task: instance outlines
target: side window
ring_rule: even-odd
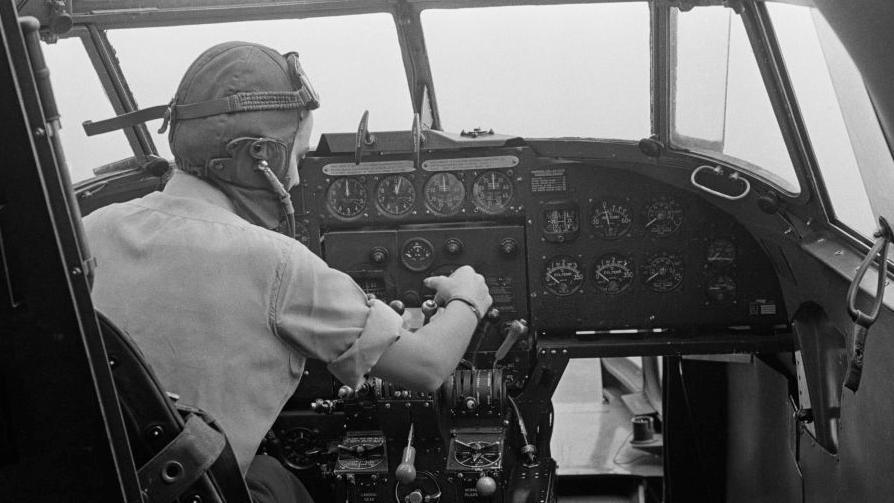
[[[687,12],[672,9],[677,28],[674,51],[675,59],[672,80],[672,141],[676,146],[722,158],[729,158],[732,162],[761,176],[789,194],[799,194],[800,186],[741,18],[728,8],[718,7],[696,7]]]
[[[873,235],[876,225],[859,167],[862,162],[883,163],[894,172],[894,163],[887,148],[877,120],[873,114],[856,113],[845,106],[858,104],[871,109],[869,98],[858,71],[841,44],[819,12],[812,8],[788,5],[768,4],[768,9],[805,123],[832,207],[833,219],[867,237]]]
[[[90,119],[103,119],[113,116],[114,112],[80,38],[75,37],[60,40],[53,44],[44,44],[42,48],[50,71],[50,76],[60,115],[61,139],[72,182],[77,182],[93,177],[93,169],[108,163],[132,156],[133,152],[123,132],[117,131],[92,137],[86,136],[81,125],[83,121]]]

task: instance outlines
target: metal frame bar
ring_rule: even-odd
[[[795,200],[801,203],[805,203],[811,200],[811,196],[817,196],[823,213],[828,215],[826,208],[828,203],[824,186],[817,176],[816,161],[804,123],[776,37],[768,18],[765,5],[752,0],[743,2],[741,17],[761,74],[768,95],[802,190]]]
[[[652,94],[652,132],[662,144],[668,145],[670,140],[671,114],[671,71],[675,66],[672,40],[673,34],[671,24],[671,9],[669,5],[654,2],[650,3],[651,21],[652,74],[651,78]]]
[[[428,88],[428,103],[432,112],[432,129],[441,130],[440,114],[437,105],[430,65],[421,22],[421,11],[408,3],[402,2],[396,6],[393,14],[399,42],[411,96],[413,111],[421,114],[425,106],[425,88]]]
[[[88,25],[84,28],[78,30],[83,43],[95,70],[116,114],[121,114],[133,111],[137,109],[136,103],[118,62],[117,58],[105,31],[92,25]],[[140,124],[131,128],[123,129],[135,155],[142,157],[148,155],[158,155],[157,150],[145,124]]]

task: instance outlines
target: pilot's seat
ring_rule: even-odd
[[[181,503],[251,503],[252,500],[233,452],[223,432],[208,415],[197,409],[176,402],[176,398],[163,390],[140,351],[127,334],[120,330],[102,314],[97,313],[102,336],[105,344],[133,454],[144,502],[149,503],[170,503],[178,499]]]

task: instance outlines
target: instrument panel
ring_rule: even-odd
[[[400,299],[412,307],[431,295],[419,286],[423,277],[469,263],[487,277],[494,297],[507,298],[500,284],[512,283],[511,298],[501,306],[530,321],[538,333],[714,326],[775,325],[786,321],[775,273],[765,253],[740,223],[698,195],[672,187],[616,166],[542,159],[525,147],[495,147],[486,149],[431,152],[418,166],[396,155],[354,165],[337,156],[306,158],[296,199],[303,210],[299,220],[306,243],[332,265],[350,273],[364,289],[386,300]]]

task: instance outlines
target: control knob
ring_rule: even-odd
[[[518,241],[513,238],[506,238],[501,241],[499,247],[502,254],[508,257],[514,256],[518,251],[519,246]]]
[[[447,254],[455,256],[461,254],[463,250],[463,245],[462,241],[456,238],[450,238],[446,240],[444,247]]]
[[[497,487],[496,481],[491,477],[483,474],[476,482],[475,487],[479,495],[485,497],[489,497],[493,495],[496,491]]]
[[[388,250],[380,246],[375,246],[369,253],[369,259],[372,263],[377,264],[383,264],[388,261],[389,255]]]

